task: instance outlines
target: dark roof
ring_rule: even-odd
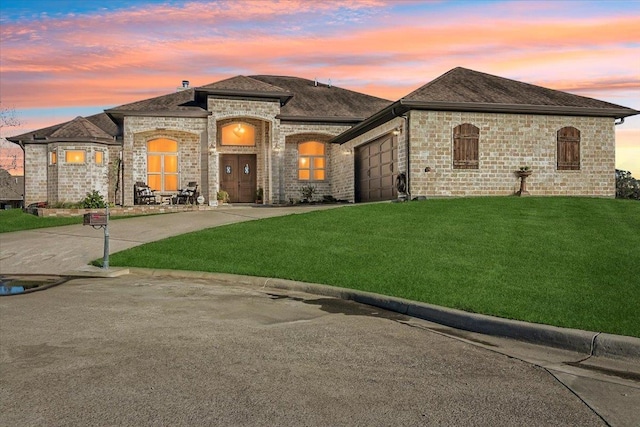
[[[572,94],[480,72],[460,67],[458,66],[402,98],[403,101],[430,103],[448,103],[498,105],[517,105],[567,107],[572,107],[590,109],[626,109],[625,107],[587,97]]]
[[[207,113],[206,106],[197,103],[194,99],[195,90],[191,88],[152,98],[126,104],[106,110],[105,112],[112,115],[134,115],[137,113],[148,115],[149,114],[154,115],[167,115],[190,116],[206,117]]]
[[[5,138],[14,143],[27,142],[45,143],[63,140],[81,140],[107,142],[112,142],[119,134],[119,130],[117,124],[105,113],[99,113],[85,118],[79,116],[72,120],[44,128],[19,135]]]
[[[332,142],[343,143],[359,135],[411,110],[454,111],[503,113],[532,114],[587,116],[619,118],[639,114],[640,112],[629,108],[607,102],[542,87],[459,67],[451,70],[376,113],[364,121],[334,138]]]
[[[338,87],[320,83],[310,80],[296,77],[280,76],[256,75],[251,78],[283,89],[292,94],[292,98],[281,108],[280,119],[305,120],[303,119],[318,120],[327,119],[327,121],[341,119],[353,122],[363,120],[379,110],[389,105],[391,101]]]
[[[198,90],[227,90],[231,91],[260,92],[288,94],[288,92],[281,88],[250,77],[240,75],[199,87]]]

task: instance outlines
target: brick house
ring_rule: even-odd
[[[145,182],[160,196],[171,196],[191,181],[197,182],[205,203],[215,204],[218,190],[228,191],[232,203],[253,203],[257,189],[263,190],[265,204],[282,204],[301,197],[302,186],[315,185],[317,195],[356,202],[390,200],[399,197],[489,195],[511,195],[519,189],[518,168],[527,166],[533,171],[527,182],[532,195],[575,195],[615,197],[615,123],[639,112],[630,108],[457,67],[397,101],[390,101],[301,78],[278,76],[239,76],[192,89],[186,81],[177,92],[109,109],[103,112],[7,139],[25,148],[25,203],[75,201],[82,199],[87,191],[97,190],[119,205],[133,205],[135,182]]]

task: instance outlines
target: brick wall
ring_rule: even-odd
[[[178,141],[179,175],[179,187],[184,186],[190,181],[197,181],[201,187],[203,180],[207,178],[206,171],[201,170],[201,152],[202,138],[206,138],[207,118],[171,117],[150,117],[128,116],[124,121],[123,156],[123,179],[122,188],[124,192],[124,205],[129,206],[133,205],[133,193],[135,181],[147,182],[147,141],[158,138],[168,138]]]
[[[534,172],[527,180],[528,191],[533,195],[574,195],[615,197],[615,150],[614,119],[607,118],[450,112],[412,111],[410,115],[410,162],[411,172],[410,189],[413,197],[421,195],[428,196],[513,195],[519,188],[519,179],[514,173],[520,166],[530,166]],[[470,123],[480,128],[479,149],[479,169],[452,169],[452,140],[453,128],[462,123]],[[557,131],[564,126],[573,126],[581,131],[581,169],[573,171],[557,171],[556,166],[557,159],[556,140]],[[430,166],[431,172],[423,171]]]
[[[46,144],[25,144],[24,166],[25,186],[24,201],[26,207],[31,203],[48,201],[48,153]]]
[[[288,123],[280,125],[280,140],[278,144],[279,149],[277,153],[279,158],[278,166],[280,170],[279,192],[277,202],[286,203],[291,199],[298,200],[302,198],[302,186],[312,185],[316,187],[314,198],[319,200],[325,195],[334,195],[333,184],[334,178],[334,168],[335,148],[334,144],[327,143],[330,139],[350,128],[350,126],[318,123]],[[302,181],[298,179],[298,144],[307,141],[316,141],[325,143],[326,164],[325,169],[326,176],[324,181]]]

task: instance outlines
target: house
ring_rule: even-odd
[[[174,93],[113,108],[93,116],[76,118],[68,122],[7,139],[25,148],[25,204],[46,200],[50,203],[81,200],[88,191],[97,190],[119,205],[133,205],[135,182],[145,182],[166,201],[188,182],[198,182],[202,203],[215,205],[217,191],[226,190],[232,203],[253,203],[257,189],[263,189],[265,204],[282,204],[301,197],[302,188],[313,184],[317,194],[355,202],[390,200],[400,197],[511,195],[518,191],[520,180],[514,172],[525,165],[533,171],[527,182],[531,194],[615,197],[615,124],[639,111],[609,103],[457,67],[395,102],[297,77],[257,75],[238,76],[192,89],[187,82]]]
[[[24,180],[24,176],[12,176],[7,170],[0,168],[0,209],[23,208]]]

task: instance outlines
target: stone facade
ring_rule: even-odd
[[[561,195],[615,197],[615,149],[614,120],[610,118],[508,114],[422,111],[411,111],[409,116],[410,154],[410,196],[465,196],[510,195],[518,191],[520,181],[514,172],[524,166],[530,167],[534,172],[527,180],[528,191],[533,195]],[[479,147],[479,169],[454,169],[452,156],[453,128],[464,123],[470,123],[480,128]],[[580,149],[581,159],[581,170],[557,170],[557,131],[566,126],[573,126],[581,131]]]
[[[49,157],[46,144],[29,144],[24,147],[25,155],[24,153],[25,199],[25,206],[38,202],[44,202],[48,200],[48,162]]]
[[[179,181],[180,186],[186,185],[190,181],[197,181],[202,187],[202,183],[208,181],[207,171],[201,168],[201,157],[203,144],[206,148],[207,134],[207,118],[176,117],[150,117],[132,116],[124,118],[123,152],[123,182],[124,198],[123,203],[126,207],[134,204],[134,184],[138,181],[147,182],[147,143],[153,139],[166,138],[178,141]]]

